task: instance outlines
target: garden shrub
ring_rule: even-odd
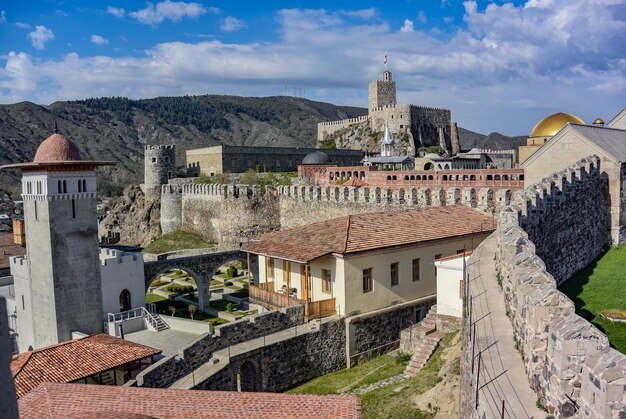
[[[229,267],[226,272],[228,277],[231,278],[233,278],[237,276],[238,272],[236,268],[234,267]]]

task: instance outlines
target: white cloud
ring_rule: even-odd
[[[35,30],[29,33],[28,36],[34,48],[41,50],[43,50],[45,46],[45,43],[53,39],[55,34],[48,28],[42,25],[36,25]]]
[[[352,17],[356,17],[362,19],[368,20],[373,18],[377,16],[377,12],[376,8],[371,8],[359,10],[341,10],[339,13],[346,16]]]
[[[220,29],[225,32],[233,32],[238,30],[244,27],[245,26],[244,22],[232,16],[227,16],[223,21],[220,26]]]
[[[168,42],[155,45],[143,56],[79,56],[75,54],[42,60],[18,51],[8,54],[0,66],[0,103],[30,100],[40,103],[97,96],[126,96],[137,98],[164,95],[204,94],[208,92],[259,96],[281,94],[286,84],[305,87],[310,98],[337,103],[364,106],[367,102],[367,82],[381,76],[383,52],[389,50],[389,67],[398,83],[398,102],[450,108],[454,119],[463,127],[487,133],[491,131],[520,135],[527,134],[535,123],[547,114],[562,111],[577,114],[585,120],[600,116],[606,120],[623,107],[626,94],[626,16],[620,8],[596,1],[593,13],[589,13],[588,0],[556,0],[548,8],[516,6],[511,4],[493,5],[479,9],[475,2],[465,2],[464,27],[442,37],[421,31],[400,33],[379,19],[354,24],[344,11],[288,9],[277,13],[278,39],[270,42],[226,43],[216,40],[197,42]]]
[[[218,13],[219,9],[213,7],[205,8],[201,4],[193,2],[176,2],[168,0],[157,3],[156,6],[152,3],[148,3],[146,8],[133,12],[127,14],[142,23],[153,25],[159,24],[165,20],[170,20],[176,23],[186,17],[197,17],[207,13]]]
[[[121,8],[117,8],[110,6],[108,6],[107,9],[107,13],[119,17],[123,17],[125,14],[125,9]]]
[[[418,14],[418,19],[417,19],[420,23],[425,24],[427,23],[427,18],[426,14],[422,9]]]
[[[412,21],[408,19],[405,19],[403,26],[400,29],[401,32],[414,32],[414,25]]]
[[[96,34],[92,34],[91,37],[91,41],[93,44],[100,45],[105,45],[109,43],[109,41],[101,36]]]
[[[23,22],[17,22],[13,25],[16,27],[22,29],[30,30],[31,28],[32,27],[28,24]]]
[[[5,23],[6,23],[6,12],[3,10],[1,10],[0,13],[0,24]]]

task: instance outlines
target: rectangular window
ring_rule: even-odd
[[[272,258],[267,258],[267,276],[266,280],[269,279],[274,279],[274,259]]]
[[[34,212],[35,220],[38,220],[37,202],[38,201],[34,201]]]
[[[420,280],[420,260],[419,258],[417,259],[413,259],[412,262],[412,281],[416,281]]]
[[[373,290],[372,272],[372,268],[368,268],[363,270],[363,291],[364,293],[369,292]]]
[[[391,263],[390,268],[391,286],[394,286],[399,284],[399,263]]]
[[[332,281],[331,272],[330,270],[322,269],[322,291],[326,293],[331,293],[332,291]]]
[[[72,212],[72,218],[76,218],[76,214],[75,199],[73,199],[71,200]]]
[[[25,310],[25,304],[24,295],[21,296],[22,305],[22,309]]]

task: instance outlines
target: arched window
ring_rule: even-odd
[[[405,175],[404,178],[405,181],[408,181],[409,180],[409,176],[407,175]]]
[[[443,175],[442,179],[445,181],[449,180],[448,179],[447,175]]]
[[[493,175],[487,175],[486,180],[493,180]]]
[[[62,181],[60,180],[58,180],[58,193],[62,193]]]
[[[82,186],[83,192],[87,192],[86,181],[84,178],[82,181]]]
[[[82,187],[82,182],[79,178],[78,183],[78,192],[83,192]]]
[[[494,180],[501,180],[501,176],[498,174],[497,174],[494,176]]]
[[[450,170],[450,168],[449,164],[445,164],[444,169],[445,170]]]
[[[392,181],[393,179],[394,181],[397,180],[397,176],[395,175],[393,175],[392,177]]]
[[[67,193],[67,184],[66,180],[63,180],[63,193]]]
[[[119,297],[120,308],[119,311],[122,312],[127,311],[131,309],[131,297],[130,293],[127,289],[123,289]]]
[[[391,180],[391,176],[388,175],[387,178],[388,182],[389,181]]]

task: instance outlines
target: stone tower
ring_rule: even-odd
[[[72,331],[90,334],[102,332],[102,303],[96,203],[96,170],[98,166],[113,165],[113,162],[82,160],[78,149],[72,142],[56,132],[39,146],[33,162],[9,165],[2,167],[21,169],[26,241],[26,257],[11,258],[11,272],[14,276],[17,312],[18,345],[20,352],[50,345],[71,339]]]
[[[147,196],[151,195],[155,197],[160,197],[161,185],[167,184],[168,180],[176,177],[176,152],[175,145],[146,145],[144,157],[144,192]]]
[[[369,111],[385,106],[392,105],[396,105],[396,82],[392,80],[392,73],[385,69],[382,80],[374,80],[369,83],[368,93]]]

